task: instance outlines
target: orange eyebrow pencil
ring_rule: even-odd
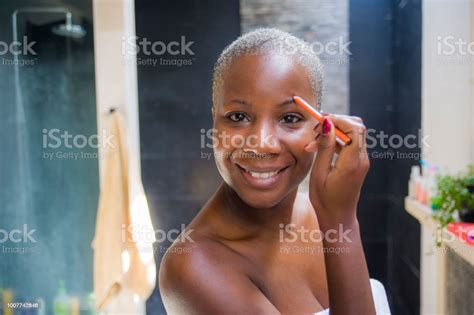
[[[294,96],[293,98],[294,102],[305,110],[318,121],[321,123],[324,121],[324,116],[308,103],[305,100],[298,96]],[[349,145],[352,141],[352,139],[335,126],[336,141],[342,146],[347,145]]]

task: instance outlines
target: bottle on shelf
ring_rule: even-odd
[[[416,198],[417,194],[417,183],[420,178],[420,167],[416,165],[411,167],[411,170],[409,182],[409,186],[408,193],[409,197]]]
[[[54,315],[69,315],[70,313],[70,302],[66,292],[65,284],[63,280],[62,279],[59,283],[58,292],[55,298],[54,297],[53,307],[53,311]]]

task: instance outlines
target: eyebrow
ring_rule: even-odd
[[[243,100],[238,99],[234,99],[228,102],[229,103],[235,103],[250,107],[252,104],[247,102]],[[287,99],[278,105],[279,106],[285,106],[289,105],[294,104],[296,105],[293,99],[294,98],[291,98]]]

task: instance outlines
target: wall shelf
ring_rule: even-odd
[[[436,233],[437,226],[437,222],[432,218],[432,209],[425,205],[410,197],[405,197],[405,208],[408,213],[419,221],[421,225],[429,228],[434,233]],[[472,266],[474,267],[474,246],[468,244],[459,238],[454,234],[446,229],[444,229],[442,233],[443,233],[443,245],[449,247],[459,256],[468,262]]]

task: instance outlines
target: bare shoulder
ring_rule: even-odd
[[[211,314],[234,313],[271,313],[276,310],[250,279],[246,274],[237,254],[219,242],[210,238],[198,235],[192,242],[175,242],[168,250],[161,263],[159,275],[160,292],[168,314]]]
[[[160,268],[160,287],[163,283],[165,290],[168,282],[176,282],[173,280],[185,280],[184,277],[199,277],[201,273],[209,269],[214,269],[219,267],[220,263],[230,254],[228,250],[216,241],[202,236],[189,240],[181,241],[179,240],[175,241],[165,254],[162,260]],[[202,271],[197,273],[194,271]]]

